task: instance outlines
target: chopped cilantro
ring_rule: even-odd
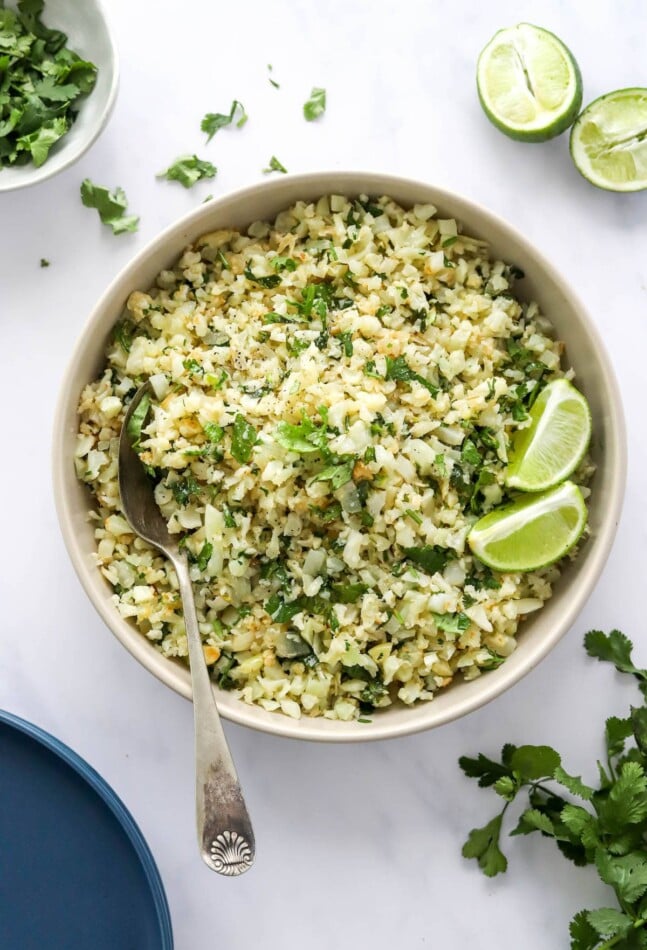
[[[263,169],[263,174],[269,174],[273,172],[279,172],[285,174],[289,173],[288,172],[287,168],[281,163],[277,157],[273,155],[270,159],[268,166]]]
[[[282,271],[292,272],[296,270],[297,263],[292,257],[280,256],[278,255],[270,259],[270,264],[278,274]]]
[[[274,438],[277,443],[287,450],[301,454],[325,453],[328,447],[327,430],[326,425],[317,425],[304,412],[300,423],[292,424],[285,422],[280,422],[274,432]]]
[[[419,547],[409,547],[404,549],[405,557],[424,570],[427,574],[433,574],[444,569],[449,559],[455,555],[448,549],[433,545],[427,545]]]
[[[351,459],[328,466],[316,475],[312,480],[313,482],[322,481],[329,481],[334,492],[352,480],[352,474],[356,459],[352,458]]]
[[[200,179],[213,179],[217,173],[217,168],[209,161],[200,159],[196,154],[180,156],[166,170],[159,173],[157,177],[172,181],[177,181],[187,189],[193,187]]]
[[[40,267],[42,268],[46,268],[50,266],[50,262],[48,259],[42,258],[40,260]]]
[[[31,161],[37,168],[46,161],[51,149],[69,130],[75,121],[81,97],[91,92],[96,81],[97,67],[82,58],[66,46],[68,38],[64,32],[47,27],[41,20],[44,4],[43,0],[18,0],[17,9],[5,8],[4,2],[0,3],[0,167],[23,165]]]
[[[213,552],[213,545],[209,542],[205,542],[200,551],[197,557],[196,563],[200,571],[204,572],[206,569]]]
[[[201,130],[207,134],[207,142],[209,142],[216,133],[216,132],[225,127],[231,125],[237,112],[239,116],[235,124],[237,128],[241,128],[248,120],[248,116],[242,103],[237,100],[233,100],[229,114],[213,113],[206,113],[201,122]]]
[[[122,188],[118,187],[112,192],[107,188],[92,183],[90,179],[85,179],[81,185],[80,192],[83,205],[97,210],[102,223],[108,225],[116,235],[126,232],[132,232],[138,229],[139,217],[125,214],[128,209],[126,195]]]
[[[393,358],[386,356],[386,372],[385,379],[398,381],[409,382],[415,381],[424,386],[430,393],[433,397],[437,396],[439,391],[438,387],[410,368],[403,356]]]
[[[145,392],[129,419],[127,427],[127,433],[130,439],[133,449],[137,450],[141,441],[142,430],[149,412],[151,404],[151,398],[149,393]]]
[[[453,633],[461,633],[466,631],[470,625],[470,620],[468,616],[462,612],[456,613],[432,613],[437,628],[446,632]]]
[[[231,453],[236,460],[245,465],[250,460],[253,448],[259,439],[255,427],[247,422],[239,412],[234,421],[231,448]]]
[[[258,276],[254,275],[249,264],[247,264],[244,270],[244,275],[250,280],[262,286],[270,289],[276,287],[281,281],[279,274],[275,274],[264,276]]]
[[[313,87],[309,98],[305,103],[303,107],[303,112],[304,116],[307,121],[312,121],[316,119],[325,112],[326,106],[326,92],[324,88]]]

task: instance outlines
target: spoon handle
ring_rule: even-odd
[[[185,555],[181,554],[173,558],[182,600],[192,680],[195,732],[196,760],[196,806],[198,839],[203,860],[211,869],[228,876],[240,875],[251,867],[255,853],[254,835],[236,771],[223,730],[205,660],[200,636],[188,564]]]

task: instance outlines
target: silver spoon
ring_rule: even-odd
[[[195,730],[197,831],[202,858],[211,869],[228,876],[240,875],[251,867],[255,854],[254,835],[235,768],[222,727],[202,648],[187,558],[174,537],[169,534],[166,523],[155,501],[152,484],[132,444],[128,429],[131,418],[145,395],[153,393],[148,381],[138,389],[128,408],[120,435],[118,470],[122,509],[133,530],[147,542],[168,558],[176,572],[182,600],[192,680]]]

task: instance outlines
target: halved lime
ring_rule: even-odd
[[[560,134],[571,125],[577,116],[582,103],[582,84],[580,71],[572,54],[559,38],[545,29],[526,23],[521,23],[496,33],[480,54],[477,67],[477,88],[482,107],[490,120],[496,127],[513,139],[532,142],[545,141]]]
[[[569,480],[541,494],[524,496],[487,514],[476,523],[468,535],[468,543],[473,553],[492,569],[505,572],[527,572],[549,565],[566,555],[581,537],[587,520],[587,509],[580,489]]]
[[[558,484],[570,476],[580,463],[589,444],[591,433],[591,414],[585,397],[566,379],[558,379],[548,384],[542,391],[530,411],[530,425],[518,431],[514,438],[506,476],[506,484],[512,488],[530,492],[543,491]]]
[[[585,178],[598,187],[608,190],[622,192],[638,191],[647,188],[647,88],[629,88],[615,91],[602,96],[587,106],[577,119],[573,127],[570,138],[571,155],[577,169]]]

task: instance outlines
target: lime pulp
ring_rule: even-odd
[[[492,123],[508,136],[518,140],[534,142],[544,141],[559,135],[571,125],[578,114],[582,100],[582,84],[580,71],[572,54],[559,38],[545,29],[526,23],[521,23],[496,33],[480,54],[477,67],[477,88],[482,107]]]
[[[596,186],[608,190],[620,192],[632,192],[647,188],[647,88],[628,88],[609,93],[597,99],[585,108],[573,126],[570,138],[570,150],[573,161],[580,174]]]

